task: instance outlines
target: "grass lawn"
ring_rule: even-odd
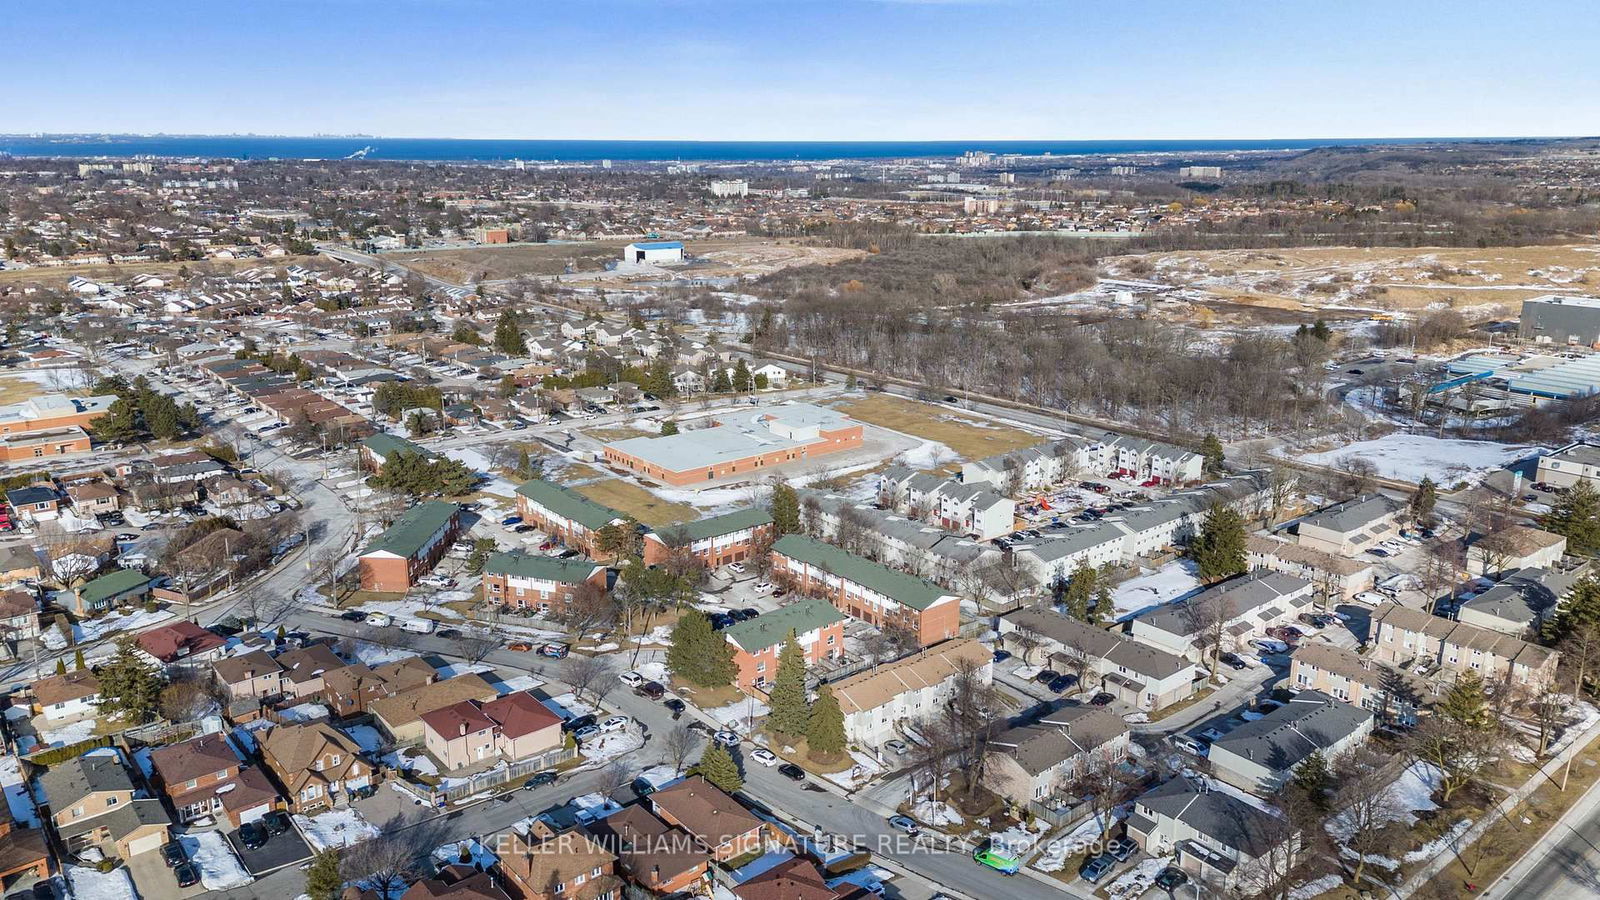
[[[660,432],[653,432],[630,426],[614,426],[612,427],[590,429],[584,433],[588,436],[603,443],[610,443],[637,437],[658,435]]]
[[[884,394],[873,394],[866,397],[837,404],[838,409],[857,419],[889,429],[944,444],[964,459],[973,460],[1040,444],[1046,438],[1023,430],[1005,426],[988,424],[979,419],[961,416],[941,407]]]
[[[0,404],[14,404],[44,394],[46,389],[41,385],[27,379],[11,377],[0,378]]]
[[[672,677],[668,686],[673,693],[691,699],[695,705],[703,709],[719,708],[745,699],[746,695],[735,686],[729,685],[716,688],[705,688],[694,685],[676,677]]]
[[[1150,722],[1158,722],[1176,713],[1193,706],[1209,697],[1215,690],[1208,686],[1186,700],[1169,706],[1150,716]]]
[[[403,600],[406,596],[405,592],[382,592],[359,590],[350,592],[335,602],[336,608],[347,609],[359,606],[371,601],[396,601]],[[327,584],[317,586],[316,590],[325,597],[329,596]]]
[[[618,479],[604,479],[574,487],[577,492],[589,498],[633,517],[644,524],[658,527],[680,523],[698,518],[696,510],[688,505],[665,500],[639,485]]]
[[[560,481],[569,486],[573,486],[574,482],[599,477],[601,473],[596,469],[583,463],[574,463],[563,468],[560,472]]]
[[[840,754],[839,758],[831,762],[824,762],[811,758],[805,737],[791,740],[780,737],[769,729],[763,728],[762,732],[768,736],[768,749],[785,761],[795,763],[810,772],[821,775],[847,772],[855,765],[855,760],[848,752]]]

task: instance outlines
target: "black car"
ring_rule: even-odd
[[[200,874],[198,869],[194,864],[186,862],[174,868],[174,873],[179,888],[187,888],[200,882]]]
[[[348,610],[340,613],[340,619],[353,622],[362,622],[366,620],[367,616],[366,612],[358,610]]]
[[[1003,662],[1011,657],[1011,653],[1004,650],[995,650],[993,653],[993,662],[998,663]]]
[[[663,704],[668,710],[672,712],[675,719],[686,710],[686,705],[681,699],[675,698],[667,698]]]
[[[1242,670],[1248,667],[1238,655],[1231,652],[1220,654],[1219,659],[1230,667],[1235,670]]]
[[[187,855],[179,842],[174,841],[164,844],[160,849],[162,859],[169,868],[175,867],[188,861]]]
[[[635,693],[640,696],[656,701],[661,700],[665,694],[665,687],[658,682],[652,681],[648,681],[635,688]]]
[[[265,828],[256,823],[246,823],[240,827],[237,833],[240,843],[247,849],[255,850],[265,846],[271,836]]]
[[[739,611],[746,619],[754,618],[760,615],[760,611],[754,608],[744,608]]]
[[[745,611],[731,608],[725,611],[722,615],[736,623],[745,621],[754,616],[747,615]]]
[[[516,533],[520,534],[527,533],[534,531],[535,527],[529,524],[524,523],[515,525],[512,530]]]
[[[596,724],[596,717],[591,714],[581,716],[568,720],[562,724],[561,730],[570,733],[585,727]]]
[[[292,826],[289,816],[281,811],[273,811],[266,814],[260,821],[271,836],[275,836],[288,832]]]
[[[1077,675],[1065,674],[1054,679],[1048,684],[1048,688],[1052,691],[1058,693],[1062,692],[1072,687],[1078,683]]]
[[[556,783],[557,778],[557,774],[552,771],[541,771],[529,778],[524,784],[522,789],[529,790]]]
[[[722,630],[736,623],[736,620],[726,614],[718,613],[709,617],[714,630]]]
[[[805,773],[803,769],[797,765],[792,763],[784,763],[779,766],[777,770],[780,774],[794,781],[805,781]]]
[[[1040,684],[1047,685],[1051,682],[1060,677],[1060,673],[1047,669],[1043,669],[1035,675],[1033,680]]]
[[[1091,705],[1098,706],[1104,706],[1112,702],[1115,698],[1112,694],[1103,692],[1095,695],[1090,701]]]
[[[457,629],[452,628],[440,629],[437,633],[437,637],[449,639],[459,638],[461,636],[461,632]]]

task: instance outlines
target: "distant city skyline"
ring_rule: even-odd
[[[91,0],[72,4],[8,5],[8,100],[0,132],[258,135],[368,134],[384,138],[555,139],[732,141],[1155,140],[1553,136],[1600,134],[1600,19],[1582,4],[1459,2],[1280,4],[1154,0],[1136,6],[1090,0],[849,0],[813,4],[779,0],[595,0],[585,3],[494,4],[484,0],[366,0],[187,3],[153,0],[137,8]]]

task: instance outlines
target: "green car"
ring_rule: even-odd
[[[1016,874],[1020,869],[1020,861],[1013,857],[1008,856],[993,847],[982,847],[974,853],[974,860],[978,863],[989,867],[1008,875]]]

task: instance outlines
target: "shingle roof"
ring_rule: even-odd
[[[1363,495],[1317,511],[1300,520],[1299,525],[1311,525],[1342,533],[1356,531],[1383,517],[1399,510],[1401,506],[1400,502],[1381,494]]]
[[[134,789],[133,781],[115,753],[98,753],[76,757],[50,767],[38,777],[53,810],[64,809],[86,796],[98,792],[130,791]]]
[[[98,679],[90,669],[81,669],[43,678],[33,684],[33,694],[41,706],[46,706],[99,695],[100,689]]]
[[[763,821],[732,797],[698,775],[694,775],[650,795],[649,801],[653,810],[675,821],[709,848],[714,848],[748,833],[762,825]]]
[[[468,673],[413,689],[372,703],[368,709],[392,729],[417,721],[423,714],[466,699],[488,700],[498,696],[498,691],[477,673]]]
[[[1396,604],[1385,604],[1371,620],[1371,635],[1378,636],[1382,625],[1387,624],[1400,630],[1426,634],[1438,640],[1468,649],[1476,649],[1515,663],[1533,668],[1541,666],[1557,652],[1553,649],[1530,643],[1500,632],[1466,623],[1446,619]]]
[[[493,553],[484,564],[484,575],[503,575],[551,581],[568,584],[581,584],[591,577],[599,566],[594,562],[583,559],[563,559],[518,551]]]
[[[833,546],[803,535],[785,535],[774,544],[773,551],[844,578],[915,609],[924,610],[940,599],[951,595],[948,591],[924,579],[892,570]]]
[[[1278,829],[1270,814],[1221,790],[1203,790],[1179,776],[1136,798],[1136,803],[1166,817],[1182,822],[1218,844],[1238,850],[1250,857],[1258,857],[1273,844],[1271,837]]]
[[[410,508],[370,545],[360,553],[366,555],[381,552],[387,552],[409,559],[419,552],[461,509],[458,504],[441,501],[427,501]]]
[[[1278,772],[1287,772],[1313,753],[1330,748],[1373,721],[1374,715],[1370,711],[1335,699],[1319,691],[1309,690],[1297,694],[1287,703],[1257,720],[1247,722],[1213,742],[1213,747],[1222,749]]]
[[[539,479],[532,479],[519,486],[515,491],[556,515],[576,522],[591,530],[597,530],[613,522],[622,520],[624,516],[619,512],[589,499],[563,486]]]
[[[944,642],[925,649],[914,655],[861,672],[832,683],[831,687],[844,713],[849,714],[879,707],[905,691],[918,689],[943,682],[957,671],[958,665],[965,663],[981,665],[991,662],[991,651],[974,639],[958,639]]]
[[[1004,617],[1018,626],[1031,627],[1042,635],[1064,646],[1079,648],[1092,657],[1105,658],[1143,677],[1163,679],[1193,666],[1188,660],[1133,640],[1123,635],[1048,611],[1025,609],[1008,614]]]
[[[78,593],[81,600],[86,603],[96,603],[124,593],[135,591],[147,585],[151,580],[137,569],[123,569],[90,581],[79,588]]]
[[[169,788],[180,786],[189,780],[239,766],[241,761],[222,733],[212,733],[175,744],[160,747],[152,751],[150,755],[152,766]]]
[[[753,507],[657,530],[660,536],[670,536],[672,532],[681,532],[691,540],[703,540],[769,524],[773,521],[769,511],[759,507]]]
[[[434,454],[422,447],[406,439],[390,434],[379,432],[368,436],[362,440],[361,444],[383,460],[391,458],[395,453],[403,452],[425,457],[430,457]]]
[[[1196,620],[1188,610],[1215,602],[1224,612],[1224,619],[1231,620],[1265,608],[1284,597],[1306,591],[1311,584],[1301,578],[1273,571],[1259,571],[1241,575],[1216,584],[1192,597],[1165,604],[1139,614],[1134,618],[1172,635],[1188,636],[1196,632]]]
[[[1027,772],[1036,776],[1073,757],[1090,752],[1129,732],[1128,724],[1118,714],[1107,707],[1084,706],[1080,707],[1062,707],[1037,720],[1014,725],[992,734],[991,745],[1012,758]]]
[[[821,599],[806,597],[775,610],[735,624],[724,630],[724,634],[747,652],[756,653],[785,641],[791,633],[799,636],[846,619],[833,605]]]

